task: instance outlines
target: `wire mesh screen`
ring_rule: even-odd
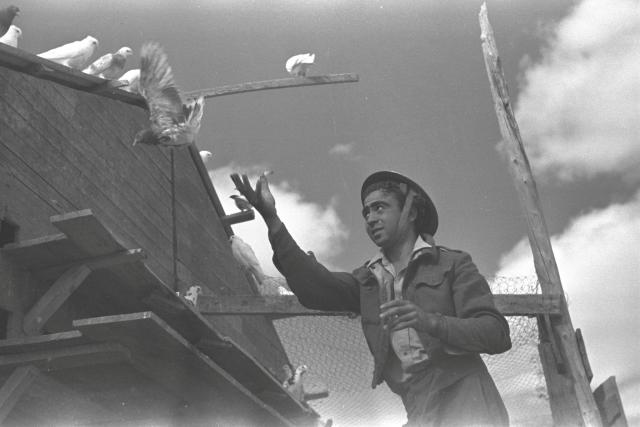
[[[309,369],[304,383],[306,388],[312,390],[325,386],[329,391],[329,397],[308,402],[324,419],[333,419],[333,426],[400,426],[407,421],[401,400],[383,384],[371,390],[372,359],[361,330],[360,319],[350,319],[345,317],[319,316],[281,319],[274,322],[276,328],[291,362],[294,366],[305,364]],[[538,338],[537,324],[534,318],[509,317],[513,348],[504,354],[483,357],[508,409],[512,426],[540,426],[551,425],[552,421],[543,373],[537,350]],[[537,279],[529,277],[508,278],[500,277],[490,281],[493,293],[538,293]]]

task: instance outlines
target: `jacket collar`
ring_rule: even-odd
[[[415,242],[411,257],[410,262],[419,256],[429,253],[435,253],[435,247],[428,243],[420,237],[418,237]],[[368,261],[364,265],[369,268],[377,263],[390,264],[390,261],[386,257],[380,248],[377,253]]]

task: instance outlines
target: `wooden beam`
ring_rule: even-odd
[[[346,73],[342,74],[333,74],[318,76],[296,77],[270,80],[242,83],[192,91],[185,93],[185,97],[194,98],[201,96],[208,98],[249,92],[265,90],[307,86],[359,82],[359,75],[352,73]]]
[[[44,371],[63,370],[72,368],[102,364],[118,363],[130,360],[131,355],[128,349],[118,343],[92,343],[69,347],[54,347],[31,352],[0,355],[0,367],[9,368],[29,365],[33,365]]]
[[[200,312],[206,315],[266,315],[289,316],[344,316],[350,314],[346,312],[336,312],[315,310],[309,309],[301,305],[296,296],[265,296],[249,295],[216,297],[200,295],[197,302],[197,307]]]
[[[273,296],[245,295],[221,296],[217,297],[201,295],[198,299],[198,310],[206,315],[270,315],[282,317],[293,316],[342,316],[353,315],[347,312],[326,311],[309,309],[300,304],[296,296],[290,295]],[[506,316],[533,316],[542,314],[557,315],[561,313],[561,300],[557,296],[533,294],[520,295],[504,294],[495,294],[494,299],[497,308]]]
[[[39,375],[39,370],[33,366],[29,365],[25,366],[20,366],[13,371],[10,376],[0,388],[0,426],[12,410],[15,405],[29,388],[33,382]]]
[[[199,153],[199,151],[195,144],[190,144],[188,147],[192,160],[195,165],[210,201],[213,206],[216,213],[219,218],[224,218],[226,215],[218,196],[211,181],[209,174]],[[230,225],[222,221],[222,225],[228,237],[234,234],[230,226]]]
[[[609,427],[627,427],[628,425],[615,378],[615,376],[611,376],[593,391],[594,397],[600,412],[601,418],[604,426]]]
[[[567,361],[568,376],[572,381],[568,387],[565,381],[559,382],[558,387],[547,387],[558,391],[558,395],[550,395],[551,399],[566,401],[566,407],[573,407],[568,400],[577,400],[579,411],[561,419],[554,416],[554,422],[558,425],[574,424],[578,420],[587,426],[600,426],[601,422],[581,360],[557,267],[534,179],[512,107],[493,32],[487,13],[486,2],[481,7],[479,16],[483,54],[487,73],[489,79],[494,106],[503,140],[503,147],[509,159],[509,170],[514,182],[527,222],[527,230],[530,244],[532,249],[535,267],[543,294],[558,295],[562,300],[562,315],[554,317],[551,322],[552,334],[560,340],[562,352]]]
[[[55,271],[60,271],[61,269],[68,270],[83,265],[93,271],[98,269],[112,267],[112,266],[141,261],[146,259],[146,253],[140,248],[121,251],[111,254],[94,257],[68,263],[57,265],[55,265],[38,270],[42,275],[47,276]]]
[[[81,265],[66,271],[37,302],[24,317],[23,329],[27,335],[34,335],[39,333],[44,325],[50,318],[76,289],[82,284],[91,271],[88,267]]]
[[[224,224],[229,226],[235,224],[250,221],[255,219],[255,213],[252,209],[248,210],[239,212],[227,215],[221,218]]]

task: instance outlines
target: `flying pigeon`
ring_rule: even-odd
[[[289,374],[288,378],[283,382],[283,387],[299,401],[305,400],[304,399],[303,375],[307,372],[308,368],[306,365],[301,365],[297,367],[292,375]],[[285,365],[285,373],[290,373],[291,369],[288,365]]]
[[[16,25],[11,25],[6,33],[0,37],[0,43],[1,43],[17,48],[18,46],[18,39],[22,36],[22,32],[19,27],[15,26]]]
[[[0,10],[0,36],[3,36],[9,29],[12,24],[14,18],[19,15],[20,10],[16,5],[11,5]]]
[[[202,150],[203,151],[199,151],[200,156],[203,162],[204,163],[205,163],[210,159],[211,159],[213,155],[212,154],[210,151]]]
[[[308,71],[315,61],[315,54],[306,53],[293,56],[286,61],[285,68],[287,72],[293,76],[298,77],[305,77]]]
[[[82,40],[72,42],[39,54],[38,56],[75,69],[82,69],[87,65],[91,58],[95,53],[99,44],[97,39],[91,36],[87,36]]]
[[[244,198],[237,195],[231,195],[230,198],[232,198],[234,201],[237,207],[242,211],[247,211],[252,209],[252,205]]]
[[[140,92],[145,99],[149,112],[149,128],[142,130],[136,134],[133,145],[138,143],[176,147],[193,143],[199,130],[204,108],[204,97],[202,96],[185,104],[179,90],[175,84],[172,70],[168,62],[167,56],[158,43],[148,42],[141,47]]]
[[[122,73],[126,60],[133,53],[130,47],[122,47],[115,53],[108,53],[99,58],[88,67],[83,70],[82,72],[107,79],[114,79]]]
[[[139,93],[139,89],[140,69],[133,69],[128,71],[118,78],[118,81],[127,82],[127,84],[119,88],[129,92],[135,93]]]

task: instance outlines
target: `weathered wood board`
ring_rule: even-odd
[[[124,248],[143,248],[150,271],[165,283],[173,283],[172,271],[171,192],[169,152],[164,148],[131,145],[133,136],[145,124],[146,112],[139,107],[66,87],[0,67],[0,215],[7,215],[20,226],[19,241],[55,236],[61,232],[49,220],[51,216],[89,209],[115,234]],[[178,240],[178,271],[181,286],[200,285],[219,295],[250,294],[253,289],[232,257],[225,227],[216,211],[197,159],[186,149],[175,151]],[[286,356],[272,324],[264,318],[231,316],[212,319],[216,328],[242,346],[270,371],[279,375]],[[87,312],[81,301],[91,298],[100,307],[100,293],[89,293],[106,286],[115,286],[125,295],[129,289],[122,281],[126,276],[131,281],[147,275],[134,266],[122,265],[109,274],[90,276],[57,315],[56,327],[49,332],[57,332],[75,318],[114,313],[109,310],[110,299],[104,299],[102,312]],[[0,254],[0,307],[13,313],[26,312],[51,284],[53,279],[24,274]],[[130,298],[142,297],[133,289]],[[131,304],[131,309],[140,309],[139,304]],[[66,244],[61,237],[60,246]]]

